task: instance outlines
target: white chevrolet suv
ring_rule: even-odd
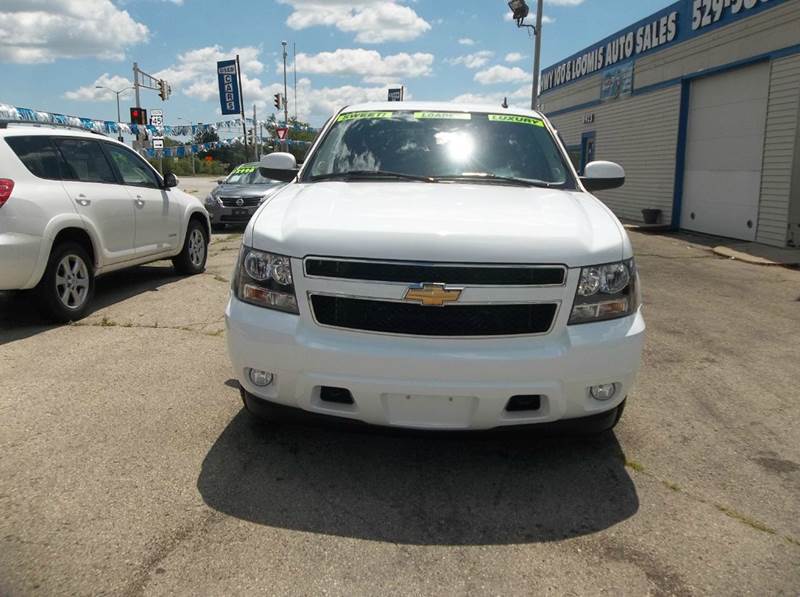
[[[130,266],[171,257],[177,271],[188,274],[203,272],[205,265],[210,228],[207,212],[199,200],[175,188],[178,180],[171,173],[163,177],[144,160],[124,144],[95,133],[48,126],[18,125],[0,122],[0,290],[34,289],[43,312],[48,318],[61,322],[77,320],[86,314],[93,293],[95,276]]]
[[[407,102],[358,104],[339,111],[325,126],[299,171],[291,154],[270,154],[262,160],[265,176],[291,181],[257,211],[245,231],[226,312],[228,349],[246,408],[257,415],[312,414],[375,425],[434,430],[482,429],[537,424],[602,431],[613,427],[619,419],[639,368],[645,325],[641,314],[638,277],[628,236],[616,216],[590,192],[622,185],[625,171],[611,162],[591,162],[579,178],[549,121],[538,112],[463,105]]]

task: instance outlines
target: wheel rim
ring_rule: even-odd
[[[190,232],[188,252],[191,263],[196,267],[200,267],[202,265],[205,254],[205,239],[202,233],[199,229],[195,228]]]
[[[56,270],[55,283],[57,297],[63,306],[71,310],[78,310],[86,303],[90,286],[89,270],[86,264],[80,256],[73,254],[68,254],[61,259]]]

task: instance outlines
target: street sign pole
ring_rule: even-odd
[[[288,128],[288,103],[287,80],[286,62],[287,56],[287,42],[283,40],[282,44],[283,48],[283,68],[284,90],[284,94],[283,98],[284,104],[283,106],[284,110],[284,126]],[[288,152],[288,140],[284,142],[284,150]]]
[[[239,56],[237,53],[236,58],[236,66],[239,90],[240,100],[240,104],[241,116],[243,131],[243,140],[245,151],[245,158],[247,155],[247,133],[245,115],[244,106],[240,63]]]

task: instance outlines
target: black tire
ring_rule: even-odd
[[[173,265],[177,272],[186,275],[191,275],[202,273],[205,269],[208,251],[208,235],[201,223],[194,219],[189,221],[183,248],[180,254],[172,259]]]
[[[94,293],[95,283],[93,263],[87,251],[80,244],[73,242],[63,242],[53,247],[44,273],[35,290],[40,309],[45,317],[56,322],[63,323],[80,320],[86,315]]]

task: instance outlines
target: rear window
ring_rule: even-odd
[[[60,180],[63,169],[62,157],[53,144],[50,138],[45,136],[13,136],[4,138],[10,147],[30,172],[39,178]]]

